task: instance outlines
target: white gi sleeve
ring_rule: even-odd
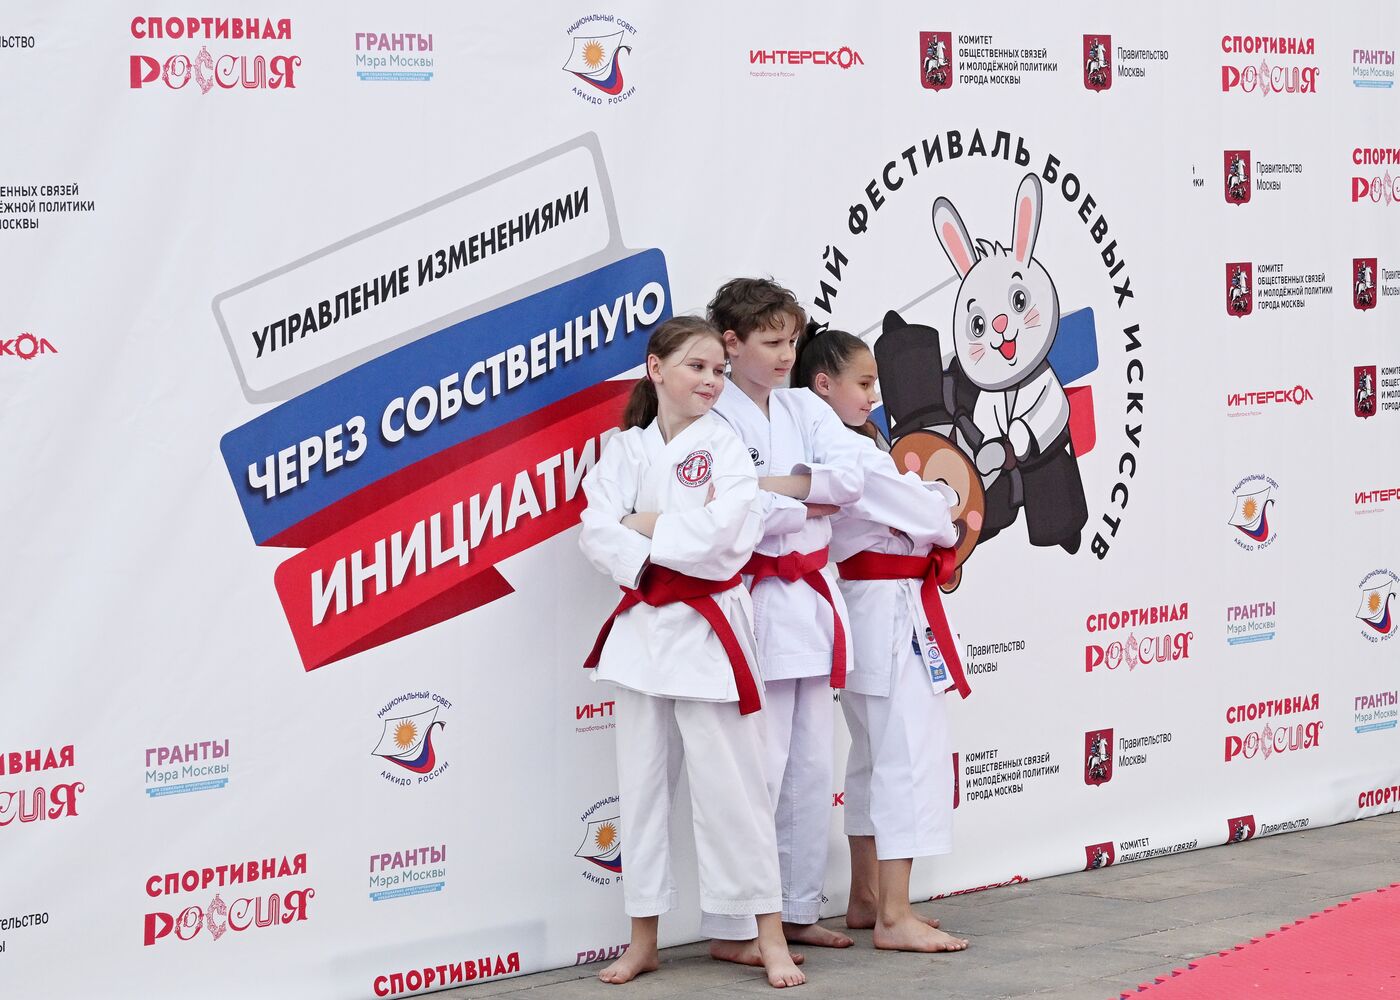
[[[803,502],[785,495],[759,489],[755,501],[755,511],[760,520],[764,537],[792,533],[803,529],[807,517],[807,509]]]
[[[953,523],[950,506],[957,501],[956,493],[944,483],[925,482],[911,472],[900,474],[889,455],[879,450],[875,443],[866,439],[860,450],[861,465],[864,476],[863,492],[859,499],[843,507],[843,512],[851,516],[897,529],[907,535],[916,546],[931,545],[950,548],[957,542],[957,530]]]
[[[726,580],[739,572],[748,560],[763,534],[763,525],[757,509],[757,480],[747,453],[739,446],[737,437],[729,450],[716,447],[716,471],[712,479],[716,495],[707,504],[690,510],[665,512],[658,517],[651,542],[651,561],[690,576],[712,580]]]
[[[1021,418],[1026,424],[1031,438],[1042,449],[1048,447],[1061,432],[1069,421],[1069,402],[1063,390],[1052,382],[1053,377],[1048,374],[1040,380],[1038,394]]]
[[[843,424],[829,405],[812,394],[813,406],[804,406],[804,413],[811,421],[808,429],[809,439],[812,443],[813,462],[795,465],[792,474],[807,474],[812,477],[807,502],[843,506],[859,499],[863,486],[863,477],[861,473],[860,440],[854,432]]]
[[[637,471],[622,435],[616,435],[605,447],[596,465],[588,472],[582,484],[586,499],[586,506],[581,515],[582,527],[579,544],[582,551],[591,564],[623,587],[636,588],[651,550],[651,541],[641,533],[620,524],[621,518],[633,512]]]

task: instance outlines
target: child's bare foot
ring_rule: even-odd
[[[801,985],[806,982],[805,974],[799,970],[787,948],[767,943],[760,937],[754,944],[759,952],[770,986],[777,988],[783,988]]]
[[[859,901],[853,900],[848,906],[848,911],[845,918],[846,926],[850,929],[871,929],[875,927],[877,914],[877,907],[874,899],[867,901]],[[941,926],[940,921],[936,918],[925,916],[915,913],[915,917],[930,927],[937,928]]]
[[[784,936],[789,943],[801,943],[819,947],[844,948],[852,946],[854,942],[852,938],[839,932],[828,929],[816,923],[808,924],[783,923]]]
[[[948,952],[965,950],[969,943],[964,939],[956,938],[927,924],[916,914],[910,912],[890,924],[877,921],[873,933],[873,942],[876,949],[922,952]]]
[[[764,965],[758,944],[756,939],[742,940],[729,940],[713,939],[710,945],[710,954],[713,959],[754,967],[760,967]],[[794,966],[804,964],[805,957],[798,953],[789,953]]]
[[[644,948],[632,946],[615,962],[600,972],[597,977],[607,984],[621,984],[629,982],[640,975],[657,970],[659,966],[658,953],[655,948]]]

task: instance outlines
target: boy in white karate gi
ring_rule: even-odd
[[[797,337],[805,323],[805,313],[790,291],[764,279],[734,279],[719,289],[709,307],[709,318],[723,333],[730,366],[730,384],[715,406],[715,412],[732,426],[747,447],[758,476],[762,537],[744,573],[752,591],[760,666],[766,689],[767,778],[772,796],[783,887],[782,917],[787,940],[825,947],[849,947],[851,937],[817,925],[828,854],[835,712],[832,690],[843,688],[852,661],[845,606],[828,559],[829,515],[861,495],[857,442],[826,405],[805,388],[789,388]],[[735,941],[753,937],[752,923],[707,910],[700,930],[712,939],[712,957],[748,963],[752,955]]]

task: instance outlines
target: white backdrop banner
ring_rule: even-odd
[[[1394,87],[1400,12],[1371,4],[1177,5],[1167,10],[1019,3],[943,13],[920,4],[632,6],[286,3],[264,9],[13,3],[0,21],[0,483],[0,985],[6,995],[387,997],[587,962],[620,952],[628,838],[618,819],[611,696],[580,664],[616,594],[576,549],[581,483],[618,416],[652,329],[671,315],[698,312],[727,277],[766,274],[793,288],[815,318],[863,336],[881,361],[884,423],[900,464],[959,488],[959,577],[948,587],[974,695],[953,705],[956,851],[914,867],[921,899],[1386,813],[1400,802],[1400,585],[1400,96]],[[954,346],[960,326],[1014,301],[1031,281],[1051,369],[1027,383],[979,384]],[[699,915],[687,809],[681,812],[682,908],[662,921],[663,944],[696,939]],[[848,879],[839,777],[832,798],[827,915],[844,912]],[[1022,416],[1037,456],[1009,468],[985,447]],[[1035,240],[1030,275],[1000,267],[1019,232]]]

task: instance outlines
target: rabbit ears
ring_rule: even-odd
[[[1041,218],[1042,190],[1038,176],[1032,173],[1025,176],[1018,188],[1015,200],[1010,254],[1018,263],[1025,264],[1032,258]],[[939,197],[933,205],[932,216],[935,233],[960,278],[965,277],[977,260],[976,249],[956,209],[946,197]]]
[[[1039,177],[1031,172],[1023,178],[1017,190],[1014,209],[1011,254],[1018,263],[1025,264],[1032,258],[1041,220],[1042,202],[1042,189]]]
[[[977,260],[975,249],[958,212],[947,198],[940,196],[933,205],[932,216],[936,236],[960,278],[965,277]]]

